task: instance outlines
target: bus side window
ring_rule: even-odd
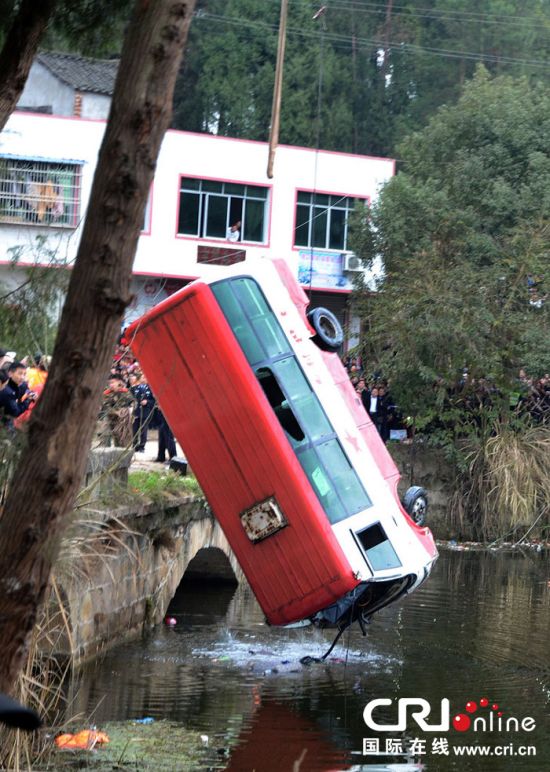
[[[304,433],[297,420],[280,387],[271,370],[266,367],[257,369],[256,374],[262,388],[282,427],[291,440],[295,441],[293,444],[302,442],[305,437]]]

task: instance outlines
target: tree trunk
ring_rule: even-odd
[[[162,139],[170,121],[174,85],[194,6],[194,0],[138,0],[125,40],[109,119],[101,148],[87,215],[58,332],[50,373],[42,396],[29,422],[28,443],[16,468],[0,524],[0,691],[10,691],[27,652],[28,642],[57,552],[59,539],[81,483],[102,394],[124,310],[130,298],[131,269],[149,191]]]
[[[9,117],[13,111],[23,90],[41,38],[53,13],[57,0],[22,0],[21,4],[10,29],[7,34],[0,56],[0,131],[2,131]]]

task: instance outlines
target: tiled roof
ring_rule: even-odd
[[[119,62],[115,60],[105,60],[88,58],[73,54],[59,53],[39,53],[36,59],[58,78],[79,91],[110,95],[112,95]]]

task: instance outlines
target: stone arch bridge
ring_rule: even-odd
[[[143,505],[87,513],[96,523],[97,537],[85,555],[69,564],[69,570],[58,569],[54,595],[63,603],[66,633],[47,636],[53,643],[46,646],[57,653],[71,655],[76,662],[92,657],[103,649],[162,621],[185,572],[223,581],[243,582],[244,576],[222,531],[203,499],[188,496],[168,503]],[[395,449],[395,458],[403,473],[401,481],[402,493],[408,485],[418,484],[430,489],[431,525],[444,538],[447,526],[445,516],[451,476],[442,472],[439,455],[430,456],[425,449],[414,458],[414,474],[410,445]],[[87,487],[95,478],[105,499],[112,486],[123,488],[127,485],[129,458],[123,450],[105,448],[91,453],[86,481]]]
[[[62,601],[66,623],[64,633],[57,636],[53,648],[56,654],[72,656],[76,663],[92,657],[109,646],[135,635],[162,621],[184,575],[236,583],[244,582],[244,576],[222,530],[203,499],[187,496],[166,504],[119,508],[113,512],[94,511],[86,515],[95,521],[97,535],[84,556],[79,557],[73,570],[67,572],[59,571],[56,579],[57,595]]]

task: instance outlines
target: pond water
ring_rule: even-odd
[[[331,644],[333,633],[311,629],[287,630],[267,627],[255,599],[245,587],[182,585],[168,612],[178,621],[174,628],[159,627],[142,640],[119,646],[80,673],[73,711],[93,714],[95,723],[148,716],[173,720],[208,736],[209,757],[203,769],[267,772],[326,770],[477,770],[550,770],[550,573],[548,555],[533,553],[496,553],[477,551],[443,551],[430,579],[412,596],[374,616],[365,638],[357,627],[346,632],[325,663],[303,666],[299,660],[306,655],[321,656]],[[391,707],[378,707],[372,715],[379,724],[397,723],[397,698],[425,698],[433,708],[427,722],[441,722],[441,699],[450,699],[451,729],[424,732],[409,714],[405,730],[377,731],[364,724],[363,711],[370,699],[392,699]],[[460,713],[476,723],[462,733],[452,727],[452,718]],[[474,714],[465,710],[468,702],[478,705]],[[484,747],[486,756],[469,756]],[[493,731],[488,731],[493,713]]]

